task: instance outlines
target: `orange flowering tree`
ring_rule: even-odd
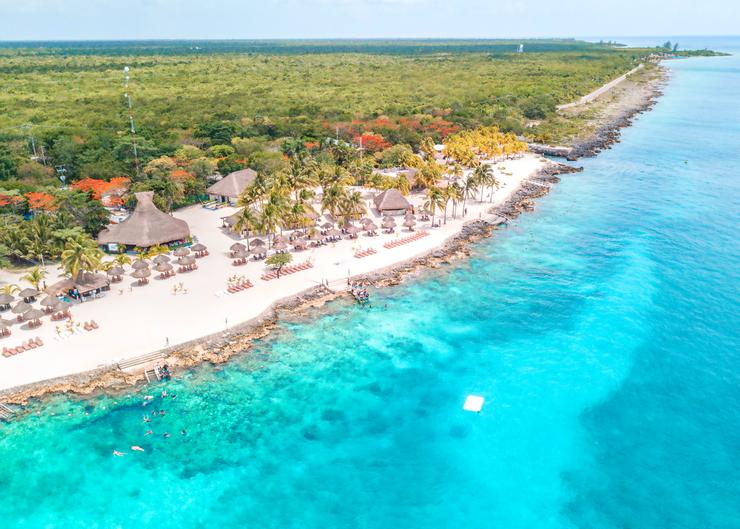
[[[55,201],[55,197],[49,194],[41,192],[29,192],[24,195],[29,205],[29,209],[34,210],[53,211],[57,209]]]

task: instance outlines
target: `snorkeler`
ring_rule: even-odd
[[[117,457],[120,457],[125,455],[125,454],[116,450],[113,450],[112,454]]]

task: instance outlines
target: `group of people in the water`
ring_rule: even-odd
[[[352,295],[357,302],[362,305],[369,303],[370,299],[368,290],[363,286],[352,283],[350,286]]]
[[[167,412],[165,409],[156,409],[148,413],[144,414],[142,418],[143,423],[148,424],[152,423],[153,418],[166,416]],[[161,403],[163,403],[168,399],[173,400],[177,398],[177,395],[173,393],[168,393],[166,389],[160,393]],[[154,402],[155,397],[151,395],[146,395],[142,403],[142,407],[145,407]],[[137,445],[133,445],[129,448],[133,451],[145,452],[145,449]],[[120,457],[126,455],[126,453],[117,450],[113,450],[113,456]],[[149,429],[144,433],[144,437],[154,435],[154,429]],[[161,436],[166,439],[171,437],[170,433],[166,431]],[[180,429],[180,436],[186,436],[188,432],[184,429]],[[166,371],[169,377],[169,372],[166,365],[159,369]]]

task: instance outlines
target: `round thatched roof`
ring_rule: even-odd
[[[178,247],[172,254],[178,257],[182,257],[186,256],[190,254],[190,249],[186,247]]]
[[[41,306],[50,307],[52,307],[57,303],[58,299],[54,296],[47,296],[47,297],[43,299],[40,303]]]
[[[13,296],[9,294],[0,294],[0,304],[7,304],[11,303],[14,299],[14,296]]]
[[[135,193],[137,204],[135,210],[127,219],[100,232],[98,236],[98,243],[103,244],[116,243],[130,246],[147,247],[187,239],[191,234],[187,223],[163,212],[156,207],[153,202],[153,191]]]
[[[335,228],[334,228],[327,231],[327,235],[331,237],[337,237],[341,236],[341,231]]]
[[[172,271],[173,267],[170,263],[166,262],[160,262],[155,266],[155,270],[158,272],[162,273]]]
[[[170,258],[170,257],[164,254],[160,254],[153,258],[152,261],[157,264],[164,263],[169,263],[171,259]]]
[[[31,309],[33,307],[32,306],[24,301],[20,301],[12,308],[12,312],[15,314],[22,314]]]
[[[377,225],[374,222],[370,221],[370,222],[365,224],[364,226],[364,230],[369,231],[373,231],[378,229]]]
[[[191,265],[195,263],[195,257],[191,255],[187,255],[187,256],[180,257],[177,262],[181,265],[186,266]]]
[[[192,251],[197,252],[201,252],[206,250],[207,248],[204,244],[200,243],[195,243],[191,248]]]
[[[31,309],[23,313],[23,321],[31,321],[38,320],[46,314],[42,310],[35,308],[31,308]]]
[[[147,261],[140,259],[136,261],[131,265],[134,270],[137,270],[148,269],[150,265]]]
[[[250,251],[247,251],[246,248],[241,248],[243,249],[236,250],[234,253],[233,257],[239,259],[244,259],[248,257],[251,253],[254,253],[254,250]]]
[[[147,268],[148,269],[139,269],[134,271],[131,275],[133,277],[137,279],[143,279],[148,277],[151,275],[151,271]]]
[[[63,300],[58,300],[56,304],[53,307],[54,312],[61,312],[67,310],[71,305],[70,303]]]
[[[349,233],[354,235],[358,233],[360,229],[353,225],[354,226],[350,226],[345,230]]]
[[[41,293],[37,290],[29,287],[22,290],[17,294],[21,298],[29,298],[34,297],[39,295]]]
[[[250,240],[250,245],[253,246],[265,246],[266,244],[264,241],[258,238],[257,238]]]
[[[244,244],[237,242],[230,246],[230,251],[235,252],[241,250],[246,249],[246,246]]]
[[[110,276],[122,276],[125,272],[123,267],[121,266],[115,266],[113,267],[106,272]]]
[[[288,245],[284,242],[282,241],[280,241],[273,245],[273,249],[279,251],[281,251],[287,249]]]

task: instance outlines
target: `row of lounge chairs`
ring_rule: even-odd
[[[369,248],[364,250],[359,251],[354,254],[354,257],[360,259],[377,253],[377,251],[373,248]]]
[[[283,268],[280,272],[280,276],[287,275],[312,268],[313,264],[309,261],[304,262],[293,266],[287,266]],[[262,280],[269,281],[278,278],[278,274],[276,270],[262,275],[261,278]]]
[[[93,320],[89,321],[91,322],[84,322],[83,326],[86,331],[90,331],[95,330],[99,328],[99,325]]]
[[[245,280],[238,283],[232,284],[227,288],[229,293],[233,294],[253,287],[252,282],[248,279]]]
[[[394,248],[405,244],[413,242],[422,238],[428,236],[428,232],[424,231],[419,231],[413,235],[385,243],[384,247],[388,249]]]
[[[5,357],[10,357],[24,352],[33,349],[40,347],[44,345],[43,341],[38,337],[36,337],[25,342],[19,346],[13,348],[3,347],[2,355]]]

